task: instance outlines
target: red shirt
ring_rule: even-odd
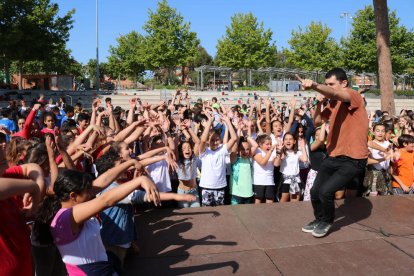
[[[16,199],[10,198],[4,200],[0,200],[0,265],[0,276],[5,275],[32,275],[32,262],[30,236],[30,231],[21,216],[20,211]]]
[[[20,209],[22,206],[22,200],[20,196],[17,196],[3,200],[0,200],[0,261],[0,276],[5,275],[32,275],[32,262],[30,236],[30,230],[26,224],[20,213]],[[25,178],[23,175],[23,170],[21,166],[16,166],[6,169],[3,174],[3,177],[14,178]]]

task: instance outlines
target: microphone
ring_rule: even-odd
[[[307,112],[313,108],[321,102],[319,100],[315,100],[315,103],[313,104],[304,111]],[[329,98],[325,98],[322,102],[324,105],[328,103],[329,102]]]

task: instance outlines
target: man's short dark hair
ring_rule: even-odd
[[[326,73],[325,78],[326,79],[331,78],[329,77],[335,76],[338,81],[345,81],[345,80],[349,83],[346,73],[342,68],[333,68]]]
[[[113,100],[109,97],[105,98],[105,100],[106,104],[107,102],[111,102]]]

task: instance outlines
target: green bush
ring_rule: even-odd
[[[239,87],[233,89],[236,91],[267,91],[269,90],[267,86],[254,86],[252,87]]]

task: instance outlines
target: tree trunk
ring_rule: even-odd
[[[379,82],[381,93],[381,109],[387,111],[394,116],[395,113],[395,106],[393,88],[393,82],[392,69],[390,47],[390,39],[389,22],[388,15],[387,0],[373,0],[375,16],[376,32],[377,57],[378,59],[378,72]]]
[[[186,67],[184,66],[182,66],[181,73],[181,85],[186,85],[186,72],[185,74]]]
[[[18,88],[19,90],[23,90],[23,76],[22,78],[23,70],[23,62],[21,61],[19,61],[19,79]]]

